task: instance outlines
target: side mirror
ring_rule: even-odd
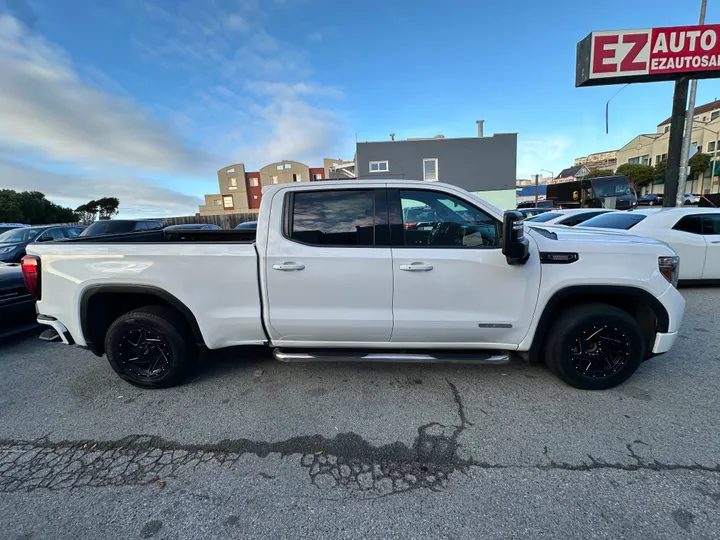
[[[506,257],[507,262],[512,265],[521,264],[525,264],[529,257],[529,241],[524,235],[524,226],[522,222],[524,217],[521,212],[511,210],[505,212],[503,222],[502,252]]]

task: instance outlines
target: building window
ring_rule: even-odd
[[[235,177],[231,177],[230,179],[229,177],[229,190],[237,190],[237,181]]]
[[[256,196],[255,194],[253,197],[254,200],[257,200],[258,198],[257,194]]]
[[[344,191],[323,191],[309,192],[301,191],[295,193],[288,236],[294,240],[307,244],[325,246],[372,246],[374,242],[374,192],[370,190],[346,190]]]
[[[697,148],[697,152],[700,153],[702,152],[702,146],[698,146]]]
[[[225,195],[227,196],[223,196],[223,205],[224,209],[234,209],[234,206],[233,199],[232,195]]]
[[[283,170],[283,166],[284,165],[280,164],[276,166],[276,170],[282,171]]]
[[[258,187],[259,183],[258,180],[259,179],[255,177],[251,177],[250,179],[249,177],[249,183],[250,187]]]
[[[221,206],[222,204],[222,200],[220,199],[216,199],[215,201],[214,199],[214,204],[217,206]]]
[[[315,173],[313,176],[313,180],[315,181],[322,180],[322,174],[318,173]]]
[[[712,141],[708,143],[707,147],[707,151],[710,152],[714,152],[715,150],[715,141]]]
[[[283,165],[285,169],[289,169],[293,166],[291,164],[287,163]]]
[[[293,173],[292,177],[293,181],[294,182],[298,182],[302,181],[302,179],[301,174],[297,173]]]
[[[438,158],[427,158],[423,160],[423,180],[428,181],[438,181]]]
[[[664,133],[665,133],[669,132],[670,128],[670,126],[668,125],[664,127]]]
[[[278,184],[278,177],[276,176],[271,176],[271,183],[274,184]]]
[[[388,161],[370,161],[369,164],[369,172],[387,172],[389,168],[388,165]]]
[[[227,171],[225,172],[229,173],[233,173],[235,172],[235,168],[229,168],[225,170]]]
[[[720,111],[716,111],[711,113],[711,122],[720,116]]]
[[[633,157],[628,159],[628,164],[637,164],[640,162],[640,158],[638,157]]]

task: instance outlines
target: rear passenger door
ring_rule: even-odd
[[[658,231],[653,237],[666,242],[676,251],[680,258],[680,279],[686,280],[703,279],[704,268],[706,264],[706,258],[708,250],[708,244],[703,233],[702,215],[686,215],[675,224],[672,231]]]
[[[392,329],[393,274],[385,189],[307,189],[280,193],[273,198],[266,250],[265,274],[268,304],[269,332],[274,342],[290,345],[361,343],[383,343],[389,341]],[[282,196],[282,206],[274,200]]]

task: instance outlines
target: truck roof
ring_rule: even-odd
[[[264,194],[300,187],[304,188],[323,187],[343,187],[366,186],[383,186],[389,184],[396,186],[410,186],[415,187],[419,184],[425,185],[428,183],[421,180],[401,179],[375,178],[363,178],[361,179],[325,180],[309,182],[278,184],[263,187],[262,192]],[[437,185],[457,189],[457,186],[440,182],[431,182],[432,185]]]

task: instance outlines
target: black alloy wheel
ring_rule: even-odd
[[[638,322],[630,315],[621,309],[607,304],[597,303],[574,305],[561,312],[553,321],[545,345],[545,364],[554,373],[565,382],[577,388],[595,390],[612,388],[627,380],[638,368],[647,354],[646,338]]]
[[[179,384],[188,374],[194,366],[197,354],[197,348],[194,341],[192,332],[186,320],[176,310],[163,306],[146,306],[122,315],[111,324],[105,337],[105,349],[108,360],[114,371],[124,380],[136,386],[144,388],[165,388]]]

